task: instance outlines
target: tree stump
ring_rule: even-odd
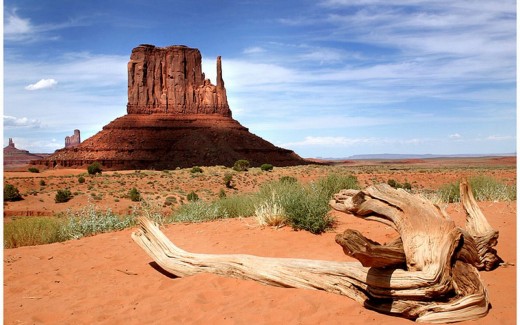
[[[420,196],[411,194],[401,189],[396,190],[385,184],[371,186],[363,190],[344,190],[335,195],[330,204],[333,208],[363,219],[378,221],[393,227],[400,235],[398,239],[382,246],[356,231],[348,230],[336,236],[336,242],[342,246],[345,253],[361,262],[342,262],[281,258],[272,258],[235,254],[199,254],[187,252],[177,247],[149,220],[143,217],[139,218],[139,229],[131,235],[134,241],[141,247],[166,271],[179,277],[188,276],[202,272],[209,272],[228,277],[252,280],[275,286],[322,290],[347,296],[375,311],[425,322],[440,323],[470,320],[485,316],[489,308],[488,295],[478,273],[479,269],[492,270],[502,261],[492,247],[497,243],[498,232],[493,230],[476,204],[468,184],[461,182],[462,203],[467,212],[467,230],[459,228],[441,208]]]

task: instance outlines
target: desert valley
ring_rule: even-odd
[[[460,303],[471,320],[460,324],[514,324],[516,320],[516,199],[516,156],[458,158],[343,160],[304,159],[291,150],[280,148],[255,135],[232,118],[222,77],[221,57],[217,57],[217,82],[214,86],[202,73],[200,51],[183,46],[160,47],[141,45],[133,49],[128,66],[129,79],[127,114],[107,124],[99,133],[81,142],[77,130],[66,141],[67,146],[50,155],[33,155],[23,150],[16,151],[12,140],[3,152],[13,164],[4,166],[4,323],[9,324],[65,324],[69,323],[132,324],[343,324],[401,324],[447,308],[445,321],[450,322]],[[327,291],[302,289],[278,280],[279,287],[204,272],[184,277],[175,275],[148,254],[131,239],[142,215],[159,223],[161,231],[181,248],[199,254],[248,254],[257,256],[347,262],[362,270],[355,253],[335,243],[335,236],[353,228],[369,238],[364,246],[398,250],[400,261],[366,268],[366,278],[345,286],[356,291],[348,297]],[[453,235],[443,275],[432,279],[423,293],[412,288],[401,295],[398,291],[404,284],[394,284],[393,274],[419,274],[432,261],[412,261],[403,252],[415,252],[421,245],[409,246],[408,238],[435,238],[426,228],[430,219],[419,214],[430,207],[449,230],[438,237]],[[479,252],[480,238],[466,229],[466,217],[481,212],[498,235],[498,243],[489,239],[486,255]],[[399,204],[402,197],[411,204],[418,232],[385,222],[367,221],[385,216],[377,209],[386,204],[402,218],[410,217]],[[459,182],[468,179],[477,202],[470,213],[459,190]],[[331,208],[333,195],[348,186],[352,201],[345,200],[345,210]],[[385,193],[375,209],[347,210],[352,206],[378,197],[372,191]],[[393,307],[424,305],[427,312],[410,307],[398,314]],[[489,253],[495,257],[492,267],[483,271]],[[278,219],[266,222],[265,210]],[[383,285],[372,279],[384,275]],[[366,252],[371,260],[378,253]],[[226,275],[237,276],[236,269]]]

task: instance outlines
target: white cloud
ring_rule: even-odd
[[[4,121],[4,127],[8,128],[11,127],[24,127],[37,128],[41,127],[41,123],[39,120],[35,119],[30,119],[26,117],[22,117],[20,118],[12,116],[8,116],[4,115],[3,117]]]
[[[455,134],[450,134],[449,137],[451,139],[460,139],[461,137],[462,136],[458,133],[453,133]]]
[[[255,54],[262,53],[266,51],[264,48],[257,46],[253,47],[249,47],[243,50],[243,53],[246,54]]]
[[[6,40],[17,39],[31,33],[33,29],[29,19],[25,19],[20,17],[16,14],[16,10],[11,12],[7,12],[5,17],[6,21],[4,25],[4,36]]]
[[[486,138],[487,140],[496,141],[503,141],[512,140],[516,138],[512,136],[492,135]]]
[[[51,88],[57,84],[59,83],[54,79],[40,79],[39,81],[33,84],[30,84],[24,88],[27,90],[31,90],[29,91],[38,90],[49,88]]]
[[[24,18],[18,15],[16,7],[9,10],[4,8],[4,15],[5,19],[4,28],[4,40],[8,42],[22,42],[26,43],[43,40],[54,40],[59,39],[59,36],[50,34],[49,32],[76,26],[87,25],[86,21],[90,18],[71,19],[65,22],[48,24],[33,24],[29,18]]]

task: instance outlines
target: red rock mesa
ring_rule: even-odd
[[[229,166],[239,159],[248,159],[253,167],[268,163],[278,166],[298,165],[308,163],[292,151],[277,147],[250,132],[237,121],[233,119],[227,100],[227,96],[222,75],[222,59],[217,56],[217,80],[214,86],[202,71],[200,50],[183,46],[156,47],[152,45],[140,45],[132,50],[128,66],[128,95],[127,114],[113,121],[104,127],[102,131],[73,147],[58,150],[48,158],[36,162],[50,167],[70,167],[79,168],[96,161],[101,162],[107,169],[172,169],[178,167],[221,165]]]

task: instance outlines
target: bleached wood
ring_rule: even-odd
[[[355,232],[348,232],[339,240],[346,253],[362,261],[365,267],[358,262],[342,262],[281,258],[270,258],[237,254],[200,254],[187,252],[174,245],[151,221],[143,217],[139,218],[139,229],[131,235],[134,241],[141,247],[166,271],[180,277],[206,272],[224,276],[257,281],[267,285],[322,290],[347,296],[371,309],[420,321],[435,322],[452,322],[475,319],[486,315],[489,308],[488,296],[475,266],[478,259],[475,242],[468,232],[457,227],[445,212],[431,202],[402,190],[395,190],[384,183],[359,191],[340,191],[330,203],[334,208],[361,218],[378,221],[393,226],[401,238],[388,245],[379,245]]]
[[[493,229],[478,206],[472,192],[471,186],[466,179],[465,179],[460,182],[460,192],[461,202],[466,212],[466,230],[473,239],[477,248],[480,265],[479,269],[491,270],[497,267],[503,260],[499,258],[495,249],[494,248],[498,241],[499,232]]]

